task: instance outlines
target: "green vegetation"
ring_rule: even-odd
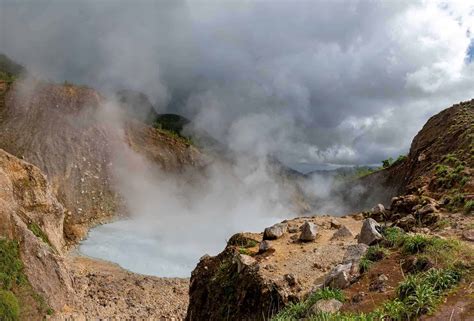
[[[47,236],[39,226],[39,225],[33,222],[27,225],[29,229],[35,236],[39,238],[45,243],[52,247],[48,237]]]
[[[464,206],[464,211],[466,214],[470,214],[474,212],[474,200],[470,200],[466,202]]]
[[[27,310],[36,309],[41,313],[48,314],[54,313],[54,311],[48,307],[44,299],[33,290],[23,270],[24,268],[19,253],[19,246],[17,242],[5,239],[0,239],[0,320],[19,320],[20,313],[23,309]],[[32,297],[36,303],[36,306],[31,306],[31,303],[22,307],[22,298]],[[17,293],[22,293],[19,297]]]
[[[0,290],[0,320],[5,321],[14,321],[19,320],[20,312],[20,308],[17,297],[10,291],[4,290]]]
[[[3,54],[0,54],[0,80],[3,80],[9,83],[13,82],[19,75],[25,72],[25,71],[24,67],[16,63]]]
[[[295,303],[289,305],[276,316],[271,320],[278,321],[297,320],[304,317],[310,307],[320,300],[335,299],[339,301],[344,302],[345,298],[341,290],[328,288],[324,288],[318,290],[312,294],[305,300],[301,302]]]
[[[360,272],[363,273],[368,271],[373,263],[382,259],[388,255],[388,250],[378,245],[370,246],[366,253],[361,259],[359,265]]]
[[[456,186],[464,186],[469,179],[463,171],[465,170],[465,163],[461,161],[453,154],[446,154],[442,159],[442,163],[435,166],[436,184],[439,187],[447,189],[450,189]]]
[[[19,309],[20,311],[18,300],[14,293],[11,291],[14,286],[19,285],[24,285],[27,281],[23,273],[23,266],[22,262],[19,258],[19,254],[18,243],[4,239],[0,239],[0,316],[2,316],[2,320],[19,320]]]

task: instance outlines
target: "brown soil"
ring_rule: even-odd
[[[420,320],[427,321],[470,321],[474,320],[474,284],[471,282],[461,284],[460,288],[455,292],[448,296],[444,303],[441,306],[433,315],[429,316],[424,316],[420,318]]]

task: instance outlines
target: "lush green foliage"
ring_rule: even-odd
[[[20,309],[19,305],[18,300],[14,294],[10,291],[4,290],[0,290],[0,321],[14,321],[19,320],[20,313]]]
[[[25,278],[23,274],[23,266],[22,262],[19,258],[19,252],[17,243],[9,240],[4,239],[0,239],[0,287],[6,290],[10,290],[14,284],[20,284],[25,282]]]

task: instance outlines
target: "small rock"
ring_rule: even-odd
[[[366,295],[366,293],[364,292],[360,292],[356,294],[351,298],[351,302],[354,303],[358,303],[362,301],[363,301],[363,300]]]
[[[381,274],[374,280],[369,284],[369,291],[376,292],[384,292],[386,288],[386,282],[388,281],[388,277],[386,275],[382,274]]]
[[[331,238],[332,240],[337,239],[353,237],[353,235],[349,229],[345,226],[343,226],[337,230],[333,235]]]
[[[381,230],[381,226],[374,220],[370,218],[364,220],[363,224],[358,240],[359,243],[363,243],[369,245],[369,246],[383,238],[379,231]]]
[[[397,226],[401,228],[406,231],[410,231],[416,226],[417,222],[415,218],[412,214],[410,214],[403,217],[399,219],[399,220],[395,222],[395,226]]]
[[[474,230],[472,229],[468,230],[467,230],[462,233],[463,238],[469,241],[474,242]]]
[[[378,204],[372,208],[371,211],[372,213],[377,215],[382,214],[382,216],[385,212],[385,208],[383,204]]]
[[[284,278],[286,281],[290,286],[295,286],[297,283],[297,279],[295,275],[290,273],[291,274],[286,274],[285,273]]]
[[[317,227],[314,223],[306,221],[304,224],[303,224],[301,233],[299,239],[304,242],[307,242],[312,241],[316,239],[317,231]]]
[[[364,256],[367,251],[369,247],[369,246],[363,243],[359,243],[359,244],[350,245],[348,246],[343,258],[343,263],[353,262],[357,262],[358,261]]]
[[[342,307],[343,303],[335,299],[324,299],[318,301],[312,306],[311,307],[309,311],[310,314],[317,314],[322,312],[325,313],[335,313],[339,311]]]
[[[270,241],[266,240],[262,240],[264,241],[260,242],[259,248],[259,252],[262,253],[270,250],[274,248],[273,247]]]
[[[420,216],[435,212],[437,212],[436,206],[430,203],[429,203],[417,210],[415,214]]]
[[[333,268],[330,273],[325,278],[324,285],[332,288],[343,289],[350,285],[351,277],[350,272],[351,274],[352,263],[347,263],[343,264],[340,264]]]
[[[297,233],[299,230],[298,226],[294,225],[289,225],[288,228],[288,232],[294,234],[292,233]]]
[[[269,227],[265,228],[264,233],[263,239],[266,240],[273,240],[278,238],[282,236],[287,228],[287,224],[283,223],[279,223]]]
[[[331,219],[330,223],[330,227],[334,229],[340,229],[342,225],[339,221],[335,219]]]

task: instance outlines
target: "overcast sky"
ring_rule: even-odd
[[[288,163],[369,164],[407,152],[413,137],[430,116],[457,102],[474,98],[474,4],[470,1],[233,1],[156,1],[68,0],[56,1],[34,0],[0,0],[0,50],[25,65],[28,69],[44,78],[59,81],[67,80],[93,86],[105,92],[118,88],[129,88],[144,91],[156,105],[159,112],[179,112],[193,119],[196,125],[229,144],[234,150],[276,154]]]

